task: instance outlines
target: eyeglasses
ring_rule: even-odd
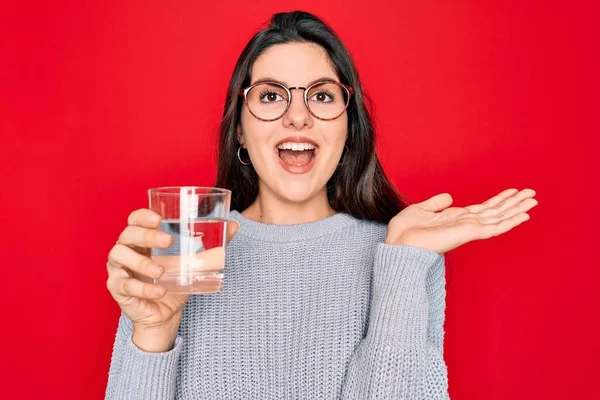
[[[249,112],[256,118],[263,121],[274,121],[281,118],[287,111],[291,103],[291,91],[296,89],[303,90],[304,102],[311,115],[318,119],[328,121],[340,117],[348,107],[351,95],[355,92],[353,88],[335,81],[319,81],[307,87],[293,87],[289,88],[278,82],[258,82],[240,91]]]

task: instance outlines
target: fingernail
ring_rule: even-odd
[[[164,245],[169,245],[170,243],[171,237],[172,236],[168,234],[164,234],[160,236],[160,242]]]
[[[162,269],[164,268],[158,265],[154,265],[150,267],[150,271],[151,275],[158,277],[162,275],[164,270]]]
[[[165,289],[161,287],[156,287],[158,288],[153,288],[153,290],[152,291],[155,296],[161,296],[165,293],[164,292]]]

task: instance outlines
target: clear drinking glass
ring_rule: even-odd
[[[165,287],[169,293],[201,294],[218,292],[221,288],[225,261],[226,227],[230,209],[231,190],[209,187],[181,186],[150,188],[148,192],[150,209],[163,217],[159,229],[172,235],[174,240],[168,249],[151,248],[151,258],[157,263],[165,268],[165,272],[161,278],[152,281]]]

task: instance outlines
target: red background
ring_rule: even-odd
[[[128,212],[147,205],[146,188],[163,185],[211,185],[215,174],[215,134],[233,64],[249,38],[273,12],[299,8],[319,14],[336,29],[353,54],[367,90],[375,101],[380,158],[395,184],[415,202],[444,191],[453,194],[456,207],[480,202],[506,188],[534,188],[540,203],[529,222],[500,237],[470,243],[447,254],[448,272],[445,357],[449,370],[450,395],[454,399],[577,399],[597,396],[599,343],[597,290],[600,264],[596,243],[600,222],[593,190],[599,173],[592,161],[599,126],[588,116],[597,114],[597,70],[592,55],[598,51],[597,20],[591,7],[575,1],[539,3],[512,0],[500,2],[408,1],[354,3],[346,1],[242,2],[110,2],[24,2],[0,6],[0,91],[2,267],[2,398],[102,399],[119,310],[105,289],[107,253],[125,226]]]

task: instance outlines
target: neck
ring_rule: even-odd
[[[301,203],[288,201],[274,196],[261,196],[260,192],[255,201],[245,210],[241,214],[245,217],[254,221],[272,224],[284,225],[311,222],[317,221],[336,214],[336,211],[330,207],[325,188],[316,196]]]

